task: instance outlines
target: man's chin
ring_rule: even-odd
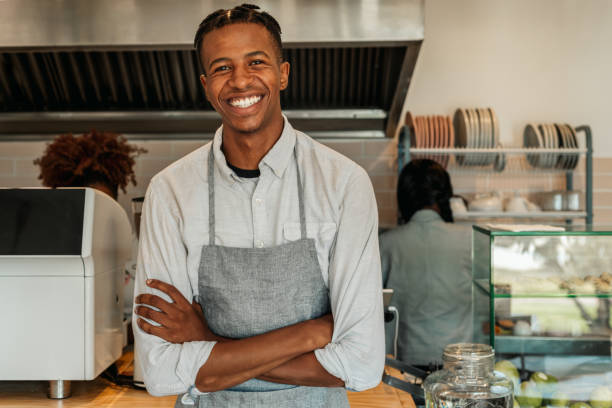
[[[248,134],[257,132],[261,127],[261,120],[249,120],[247,121],[231,121],[228,125],[233,130],[238,133],[244,134]]]

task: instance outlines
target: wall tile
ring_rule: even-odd
[[[340,153],[354,160],[359,157],[363,155],[363,141],[322,141],[323,144]]]
[[[25,176],[23,177],[19,176],[9,177],[0,176],[0,187],[42,187],[41,181],[37,179],[37,176],[33,176],[29,177]]]
[[[14,160],[8,159],[0,159],[0,176],[13,176],[14,174]]]
[[[456,193],[461,194],[468,192],[477,192],[488,191],[488,183],[489,183],[487,175],[480,175],[478,176],[473,173],[452,173],[451,171],[450,175],[453,188]]]
[[[37,177],[40,173],[40,166],[34,165],[32,157],[27,159],[19,159],[15,160],[15,174],[18,176],[35,176]]]
[[[392,139],[379,139],[375,140],[363,140],[363,156],[366,157],[381,157],[379,156],[396,157],[397,155],[397,148],[396,141]]]
[[[44,151],[46,147],[47,142],[0,142],[0,156],[5,157],[15,158],[20,157],[33,157],[33,158],[41,156]]]
[[[389,228],[397,225],[397,211],[392,209],[380,209],[378,210],[379,214],[379,227]]]
[[[396,162],[393,158],[381,156],[376,158],[372,157],[362,157],[352,158],[353,162],[354,161],[366,170],[370,174],[374,174],[387,175],[392,176],[396,174],[397,170]]]
[[[209,142],[211,140],[202,139],[204,140],[190,141],[172,141],[172,154],[176,159],[180,158],[197,149]]]
[[[594,222],[595,224],[612,226],[612,209],[595,209],[594,212]]]
[[[175,161],[177,161],[173,158],[167,158],[165,159],[143,159],[139,160],[137,164],[136,173],[138,177],[148,177],[149,179]]]
[[[612,190],[612,175],[608,175],[596,174],[593,177],[593,188],[596,190]]]
[[[396,176],[382,175],[369,175],[372,182],[374,190],[378,192],[386,191],[390,191],[395,192],[396,188]]]
[[[612,173],[612,158],[602,158],[596,157],[598,158],[593,158],[593,171],[596,173]]]
[[[379,209],[391,209],[395,210],[397,206],[396,205],[396,192],[375,192],[376,199],[377,203]]]
[[[593,197],[593,204],[594,208],[596,208],[607,207],[612,208],[612,192],[594,192]]]
[[[165,158],[174,157],[172,150],[172,141],[142,141],[134,140],[129,143],[147,149],[147,153],[141,154],[140,158],[152,159],[153,158]]]

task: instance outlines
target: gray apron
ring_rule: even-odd
[[[244,248],[226,247],[215,245],[215,215],[214,164],[213,149],[211,145],[208,167],[209,213],[209,245],[202,248],[199,270],[199,298],[209,328],[218,335],[236,339],[258,335],[303,321],[319,317],[330,312],[330,303],[327,288],[323,280],[319,264],[314,239],[307,239],[303,192],[295,149],[294,154],[296,166],[301,235],[299,240],[268,248]],[[229,389],[199,396],[199,407],[305,408],[328,407],[340,408],[349,407],[346,391],[342,388],[312,387],[273,383],[256,379],[252,379]]]

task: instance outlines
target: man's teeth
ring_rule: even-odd
[[[261,100],[261,96],[252,96],[254,97],[242,98],[234,98],[229,101],[230,105],[241,108],[246,108],[253,105]]]

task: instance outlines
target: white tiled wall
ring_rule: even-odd
[[[364,140],[336,140],[324,141],[325,144],[354,160],[365,168],[371,176],[379,205],[380,224],[384,226],[390,226],[395,223],[396,213],[395,195],[396,171],[395,162],[396,152],[395,145],[392,141],[384,139],[372,141]],[[119,200],[129,214],[131,198],[143,195],[152,176],[173,162],[202,145],[207,140],[199,141],[187,141],[175,140],[159,141],[137,141],[131,142],[148,150],[148,153],[142,155],[137,158],[135,169],[137,185],[128,187],[125,194],[120,191]],[[11,187],[40,186],[38,178],[39,170],[33,163],[34,159],[41,156],[45,148],[46,142],[0,142],[0,186]]]
[[[397,208],[395,191],[397,180],[397,151],[395,141],[386,139],[372,140],[351,140],[321,140],[325,144],[360,164],[369,173],[375,191],[379,212],[379,222],[382,227],[390,227],[396,224]],[[129,213],[131,198],[143,195],[152,176],[171,163],[202,145],[205,141],[191,141],[169,140],[165,141],[132,141],[149,151],[137,158],[135,167],[137,186],[130,185],[125,195],[120,191],[119,201]],[[488,175],[450,172],[456,193],[467,194],[477,191],[487,191],[500,190],[506,193],[516,191],[527,193],[534,191],[564,188],[564,178],[560,176],[526,174],[514,176],[492,174]],[[0,186],[11,187],[40,186],[38,167],[33,165],[33,160],[43,154],[45,142],[0,142]],[[594,197],[595,223],[612,224],[612,158],[594,158]],[[584,172],[580,170],[575,173],[575,188],[584,189]]]

